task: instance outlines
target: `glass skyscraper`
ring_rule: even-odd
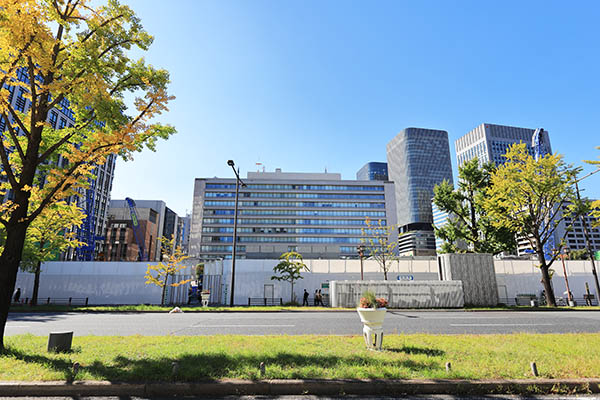
[[[432,226],[433,220],[431,202],[434,186],[445,180],[453,182],[448,136],[447,131],[418,128],[406,128],[390,141],[387,146],[387,155],[389,176],[395,185],[395,190],[399,231],[399,254],[404,255],[435,255],[435,239]]]
[[[513,144],[522,142],[526,144],[529,152],[533,157],[534,153],[532,145],[532,138],[535,131],[534,129],[483,123],[478,126],[454,142],[458,165],[477,157],[480,163],[491,161],[497,165],[503,164],[506,160],[504,156],[509,147]],[[547,131],[543,131],[543,139],[544,153],[548,154],[552,154],[552,150],[549,137]]]
[[[388,181],[388,167],[387,163],[381,162],[370,162],[366,164],[357,172],[356,177],[357,180],[369,180]]]

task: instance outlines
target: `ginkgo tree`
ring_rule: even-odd
[[[130,160],[134,152],[147,148],[154,149],[158,138],[168,138],[174,131],[173,127],[155,122],[155,117],[167,110],[166,105],[171,98],[166,91],[169,80],[168,72],[146,64],[143,59],[129,57],[129,50],[147,50],[154,39],[143,28],[139,19],[131,9],[115,0],[109,0],[104,6],[88,0],[0,0],[0,114],[5,126],[0,147],[1,170],[12,194],[0,207],[0,221],[7,233],[0,258],[0,352],[4,349],[3,335],[11,298],[29,227],[50,205],[78,194],[86,188],[96,166],[104,164],[110,154],[115,154]],[[54,108],[73,114],[74,125],[58,129],[48,122],[48,115]],[[26,107],[13,107],[12,99],[16,91],[26,100]],[[38,203],[32,204],[31,197],[40,198]]]
[[[69,249],[75,249],[86,244],[77,238],[75,229],[81,227],[83,221],[86,216],[82,209],[74,202],[69,203],[61,200],[46,207],[43,211],[30,225],[28,229],[21,262],[21,270],[34,273],[34,283],[31,296],[31,305],[36,305],[38,296],[41,270],[41,264],[46,261],[57,259],[59,254]]]
[[[167,286],[176,287],[189,283],[193,279],[183,279],[179,281],[174,281],[169,284],[169,277],[175,277],[178,272],[188,268],[182,262],[188,258],[180,246],[175,246],[174,239],[169,239],[162,236],[160,239],[161,243],[162,261],[157,264],[149,264],[145,276],[146,284],[159,286],[162,290],[161,295],[161,305],[164,305]]]
[[[536,160],[529,153],[525,143],[513,144],[505,154],[506,162],[491,175],[491,184],[488,188],[483,206],[494,226],[510,230],[527,239],[538,259],[544,289],[548,305],[555,307],[556,303],[553,288],[551,284],[552,274],[551,266],[558,257],[561,243],[571,229],[572,222],[567,223],[567,217],[573,222],[582,212],[582,207],[577,199],[574,184],[580,169],[564,163],[560,155],[550,154]],[[561,223],[565,225],[563,236],[556,244],[559,249],[551,249],[551,255],[545,249],[550,243]]]
[[[362,236],[361,241],[365,245],[367,256],[377,261],[384,275],[384,280],[388,280],[388,273],[394,260],[397,259],[398,243],[396,239],[397,225],[387,225],[382,219],[374,223],[369,217],[365,217],[365,227],[361,229]]]

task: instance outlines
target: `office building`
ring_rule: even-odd
[[[449,214],[446,212],[439,209],[432,200],[432,209],[433,223],[434,227],[439,229],[448,224],[449,220]],[[440,252],[442,246],[444,241],[436,236],[435,239],[436,252]]]
[[[454,142],[458,165],[477,157],[480,164],[491,161],[497,166],[503,164],[506,160],[504,156],[509,147],[516,143],[525,143],[530,154],[534,157],[534,150],[532,145],[532,141],[535,129],[516,127],[483,123],[478,126]],[[532,249],[528,240],[526,237],[517,237],[517,255],[526,255],[532,253]],[[552,150],[548,133],[545,129],[542,135],[542,152],[546,154],[551,154]],[[554,236],[554,243],[560,243],[559,231],[557,230]]]
[[[511,145],[517,143],[525,143],[531,155],[534,155],[532,144],[532,139],[535,129],[524,128],[491,124],[484,122],[454,142],[458,165],[477,157],[480,163],[491,161],[498,166],[506,161],[504,156]],[[544,153],[548,154],[552,153],[548,132],[544,131],[542,135],[543,149]]]
[[[387,163],[379,162],[370,162],[366,164],[357,172],[356,177],[357,180],[371,180],[388,181],[388,168]]]
[[[86,216],[81,226],[73,228],[77,235],[77,239],[84,242],[88,245],[74,249],[70,249],[59,257],[64,260],[95,260],[104,249],[104,233],[107,227],[108,215],[108,209],[114,176],[114,172],[116,161],[116,155],[110,155],[105,163],[96,167],[94,171],[95,179],[89,179],[89,189],[78,189],[80,195],[69,198],[68,202],[76,202],[78,206],[82,208]],[[74,114],[70,107],[69,101],[65,98],[54,108],[48,112],[47,122],[55,129],[59,129],[71,127],[75,124]],[[9,102],[16,111],[26,113],[31,105],[30,100],[26,98],[27,90],[22,87],[4,85],[9,92]],[[17,79],[28,84],[29,79],[26,67],[17,70]],[[6,128],[6,121],[0,115],[0,132],[4,132]],[[66,166],[67,161],[60,156],[56,163],[60,166]],[[13,198],[13,194],[11,190],[4,195],[3,201]],[[3,174],[0,179],[7,180]]]
[[[387,144],[387,154],[389,178],[395,185],[395,193],[397,216],[399,231],[399,254],[416,256],[427,255],[436,255],[435,238],[432,225],[433,221],[431,202],[434,186],[445,180],[453,184],[448,137],[447,131],[418,128],[406,128]]]
[[[189,245],[191,225],[191,214],[187,213],[185,217],[180,217],[179,222],[180,220],[180,225],[179,244],[183,250],[184,254],[189,255]]]
[[[306,259],[358,257],[356,247],[360,244],[366,216],[375,221],[381,220],[383,224],[396,224],[396,212],[393,186],[392,182],[344,180],[336,173],[286,173],[277,168],[274,172],[249,172],[244,180],[246,187],[240,187],[239,198],[237,245],[237,255],[241,258],[257,259],[276,258],[287,251],[298,251]],[[195,183],[191,231],[190,238],[190,255],[202,260],[231,258],[232,250],[236,179],[206,178],[196,178]],[[394,233],[390,240],[397,240]]]
[[[164,237],[170,240],[175,238],[174,247],[180,246],[183,247],[185,220],[178,216],[174,211],[167,207],[165,202],[160,200],[135,200],[136,210],[140,221],[147,221],[147,224],[142,227],[142,223],[140,222],[140,232],[139,237],[145,237],[143,245],[148,260],[160,261],[161,257],[160,249],[161,245],[160,238]],[[111,200],[110,205],[110,225],[109,229],[113,229],[116,223],[119,229],[128,228],[132,228],[131,221],[131,215],[129,206],[125,200]],[[115,240],[116,236],[111,234],[111,240]],[[126,223],[126,227],[120,226]]]

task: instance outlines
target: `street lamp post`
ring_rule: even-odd
[[[586,220],[586,216],[582,215],[580,217],[583,226],[583,230],[589,257],[591,262],[592,272],[596,289],[596,296],[600,301],[600,286],[596,269],[595,265],[594,254],[592,250]],[[581,199],[580,192],[578,185],[578,182],[598,172],[600,172],[600,168],[575,181],[575,184],[577,199],[580,203]]]
[[[364,251],[364,247],[363,245],[359,245],[358,247],[357,245],[357,250],[360,260],[360,264],[361,280],[364,280],[363,273],[363,263]]]
[[[227,164],[232,167],[233,170],[236,177],[236,191],[235,195],[234,218],[233,236],[232,253],[231,285],[230,296],[230,306],[234,306],[234,295],[235,273],[237,234],[238,205],[239,187],[240,182],[244,188],[247,185],[239,178],[239,169],[237,170],[235,169],[235,165],[233,160],[228,160]]]

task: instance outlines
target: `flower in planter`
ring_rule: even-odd
[[[388,303],[386,299],[382,298],[376,298],[374,293],[370,291],[366,291],[361,298],[359,304],[359,308],[383,308],[387,307]]]

